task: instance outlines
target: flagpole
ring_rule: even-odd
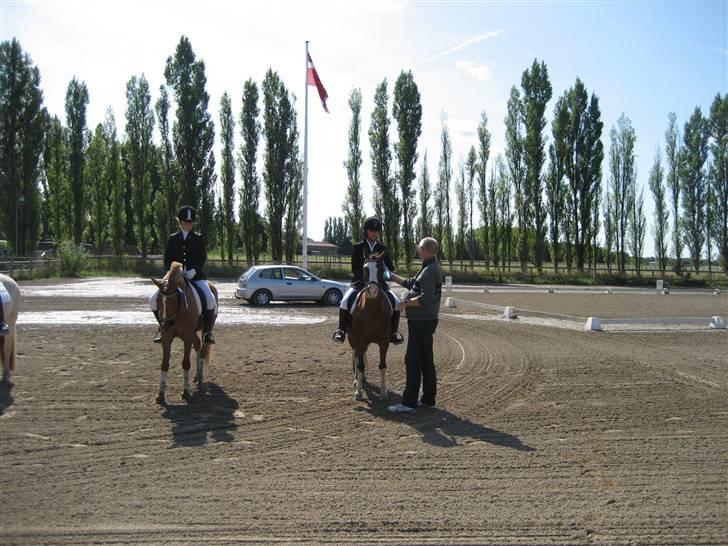
[[[303,255],[302,262],[302,268],[307,269],[307,183],[308,168],[307,163],[308,139],[308,50],[308,41],[305,41],[305,48],[306,52],[305,61],[306,70],[305,77],[305,97],[304,134],[304,149],[303,172],[303,230],[302,251]]]

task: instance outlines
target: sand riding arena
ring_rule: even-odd
[[[156,404],[161,348],[151,343],[155,322],[145,303],[153,287],[147,279],[99,279],[21,282],[24,300],[18,325],[18,365],[10,384],[0,387],[0,543],[4,545],[141,544],[728,544],[728,331],[711,320],[728,316],[728,294],[709,291],[589,290],[458,287],[446,294],[434,346],[439,383],[438,408],[405,415],[390,415],[385,406],[398,401],[404,381],[404,345],[389,351],[390,402],[380,401],[374,348],[371,352],[365,401],[354,401],[349,346],[334,345],[330,337],[336,325],[337,309],[308,303],[252,307],[233,299],[233,283],[220,282],[221,306],[213,358],[207,369],[207,390],[182,401],[181,344],[174,344],[165,408]],[[601,330],[584,329],[589,317],[600,319]]]

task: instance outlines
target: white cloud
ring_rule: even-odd
[[[489,80],[492,75],[492,69],[490,64],[479,64],[473,61],[463,60],[456,61],[456,68],[465,72],[469,75],[483,82]]]

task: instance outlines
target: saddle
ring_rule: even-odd
[[[361,288],[358,292],[354,298],[350,298],[350,303],[348,307],[349,314],[352,314],[352,310],[356,307],[360,298],[364,292],[365,288]],[[389,313],[392,317],[394,310],[394,306],[393,301],[391,297],[391,292],[388,290],[382,290],[386,296],[386,300],[389,305]]]

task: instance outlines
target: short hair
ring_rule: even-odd
[[[438,244],[437,240],[431,237],[425,237],[420,241],[419,246],[425,249],[429,253],[434,254],[432,255],[437,255],[438,251],[439,244]]]

